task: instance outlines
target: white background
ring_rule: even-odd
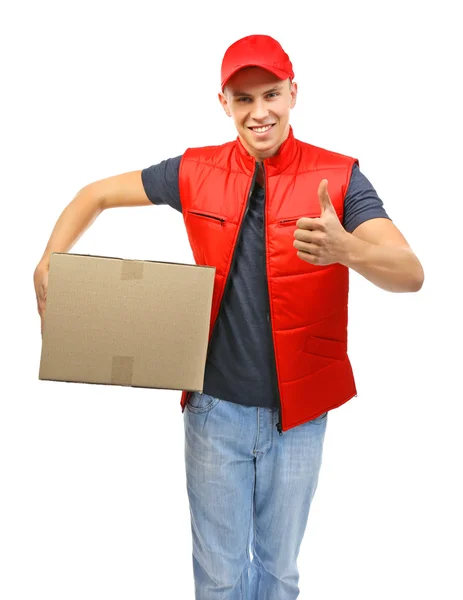
[[[222,143],[236,137],[236,131],[217,101],[222,54],[238,37],[264,32],[278,39],[292,59],[300,96],[290,118],[298,139],[358,158],[361,169],[375,187],[387,211],[423,263],[426,279],[419,294],[389,294],[351,271],[349,349],[359,396],[329,414],[321,474],[299,558],[301,600],[462,599],[462,399],[461,188],[462,154],[461,37],[456,2],[348,2],[252,3],[104,2],[43,2],[19,2],[2,9],[1,178],[2,332],[0,442],[0,597],[4,600],[133,600],[193,598],[190,522],[185,483],[180,392],[38,381],[41,335],[32,276],[58,216],[82,186],[108,176],[145,167],[181,153],[188,147]],[[169,207],[151,206],[104,211],[70,252],[163,261],[194,263],[181,216]]]

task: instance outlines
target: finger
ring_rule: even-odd
[[[320,254],[321,248],[316,244],[303,242],[298,240],[293,241],[293,245],[297,250],[310,254],[314,256],[318,256]]]
[[[322,212],[322,215],[325,210],[334,210],[334,207],[331,201],[328,191],[328,179],[324,179],[319,183],[318,193],[319,201]]]
[[[297,256],[302,260],[310,264],[315,265],[321,265],[322,261],[320,257],[311,254],[307,252],[299,251],[297,251]]]
[[[325,224],[320,217],[315,218],[307,217],[301,217],[296,223],[297,228],[307,230],[313,231],[318,230],[325,230]]]
[[[293,234],[296,239],[303,242],[316,244],[323,245],[325,241],[325,232],[320,230],[316,230],[296,229]]]

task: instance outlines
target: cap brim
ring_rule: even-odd
[[[251,67],[259,67],[268,71],[269,71],[282,80],[289,78],[289,76],[287,72],[277,68],[273,66],[270,66],[259,64],[250,63],[250,64],[241,65],[234,70],[228,75],[226,79],[222,81],[222,93],[225,86],[228,81],[232,77],[240,70],[244,68]]]

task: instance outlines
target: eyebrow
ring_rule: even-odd
[[[283,85],[278,85],[264,92],[263,95],[265,95],[271,93],[275,91],[280,91],[283,87]],[[247,96],[252,97],[252,95],[246,92],[241,92],[237,91],[239,92],[233,92],[232,96],[235,97],[243,96]]]

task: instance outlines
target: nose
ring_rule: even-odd
[[[250,114],[251,118],[255,119],[257,121],[265,120],[269,114],[268,108],[264,99],[258,99],[253,102],[252,109]]]

